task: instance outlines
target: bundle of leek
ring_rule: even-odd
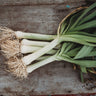
[[[59,25],[57,32],[57,35],[46,35],[31,33],[24,33],[20,31],[18,31],[14,33],[16,38],[16,40],[24,38],[19,45],[20,47],[18,52],[17,50],[15,54],[19,53],[26,54],[27,54],[26,56],[20,58],[16,55],[11,56],[8,60],[7,63],[10,67],[11,71],[16,75],[22,77],[27,77],[27,74],[30,73],[36,69],[49,63],[57,60],[58,61],[62,60],[79,65],[81,69],[82,72],[87,73],[87,72],[89,69],[90,68],[96,67],[96,60],[92,60],[92,57],[96,56],[96,32],[95,30],[96,26],[96,22],[95,17],[96,19],[96,13],[95,9],[96,7],[96,3],[94,3],[94,4],[87,8],[79,8],[75,10],[63,19]],[[25,40],[28,39],[33,39],[37,41]],[[36,63],[32,64],[30,64],[34,61],[38,61]],[[91,69],[90,73],[92,71]],[[29,54],[26,53],[31,53]],[[3,49],[4,51],[4,48]]]

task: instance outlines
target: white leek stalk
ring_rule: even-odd
[[[44,46],[49,44],[49,42],[39,41],[33,41],[25,39],[24,38],[21,42],[22,45],[31,45],[35,46],[33,45],[38,46]]]
[[[46,59],[34,64],[28,66],[27,68],[27,72],[30,73],[38,68],[43,66],[56,60],[55,56],[56,55],[52,56]]]
[[[25,33],[21,31],[16,31],[15,33],[18,39],[19,38],[24,38],[29,39],[42,40],[52,40],[57,37],[55,36],[57,35],[46,35],[42,34],[30,33]]]
[[[25,45],[21,45],[21,53],[26,54],[27,53],[31,53],[36,51],[42,48],[43,47],[37,46],[31,46]],[[57,50],[55,49],[53,50],[51,50],[47,53],[45,54],[53,54],[57,52]]]
[[[31,53],[36,51],[42,48],[40,47],[32,46],[22,45],[21,48],[21,53],[25,54],[26,53],[30,53],[31,51]]]
[[[22,62],[26,65],[28,65],[35,60],[41,56],[45,54],[51,50],[56,46],[62,42],[67,41],[73,41],[78,43],[82,43],[82,44],[86,42],[81,42],[82,40],[81,41],[76,38],[76,39],[71,37],[67,35],[59,37],[58,37],[52,41],[47,45],[41,49],[37,51],[32,54],[30,54],[22,58]]]
[[[52,49],[57,45],[60,43],[59,40],[59,38],[57,38],[52,41],[52,42],[41,49],[37,51],[32,54],[30,54],[22,58],[22,62],[26,65],[29,65],[30,63],[38,58],[48,52]]]

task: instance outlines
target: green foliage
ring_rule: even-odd
[[[62,60],[66,61],[79,65],[81,70],[81,74],[83,71],[83,73],[87,73],[87,70],[89,70],[89,68],[96,67],[96,60],[93,60],[92,57],[96,56],[96,30],[93,28],[96,28],[96,13],[95,9],[96,7],[96,3],[94,3],[94,4],[89,7],[90,8],[82,9],[72,14],[64,21],[63,22],[61,26],[61,31],[59,32],[61,36],[62,35],[67,36],[71,39],[67,41],[62,43],[62,45],[61,49],[57,52],[57,56],[58,60]],[[81,77],[82,79],[83,82],[83,77]],[[83,76],[82,73],[81,75]]]

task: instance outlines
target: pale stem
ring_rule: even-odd
[[[21,53],[26,54],[27,53],[31,53],[37,51],[43,47],[38,46],[40,47],[34,46],[22,45],[21,46]],[[58,50],[55,49],[51,50],[45,54],[53,54],[57,52],[57,51]]]
[[[46,59],[50,57],[51,56],[42,56],[36,59],[36,60],[40,61]]]
[[[25,54],[26,53],[31,53],[36,51],[40,49],[41,49],[41,47],[31,46],[21,45],[21,53]]]
[[[28,66],[27,68],[27,72],[30,73],[38,68],[39,68],[54,61],[56,60],[55,56],[56,55],[52,56],[46,59],[36,63]]]
[[[44,41],[36,41],[24,39],[21,41],[21,45],[36,46],[41,47],[48,45],[50,42]],[[61,45],[60,44],[56,46],[55,49],[59,49]]]
[[[25,33],[21,31],[16,31],[15,33],[18,39],[19,38],[24,38],[29,39],[42,40],[52,40],[56,38],[58,36],[56,35],[47,35],[35,33]]]
[[[30,54],[22,58],[22,60],[25,65],[29,65],[30,63],[38,58],[48,52],[52,49],[58,44],[60,43],[59,40],[59,38],[57,38],[52,41],[52,42],[41,49],[37,51],[32,54]]]
[[[49,44],[50,42],[39,41],[35,41],[31,40],[23,39],[21,42],[22,45],[31,45],[40,46],[44,46]]]

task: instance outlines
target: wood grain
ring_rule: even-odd
[[[5,26],[13,29],[14,30],[19,30],[27,32],[41,33],[46,34],[56,34],[57,29],[60,22],[67,14],[73,10],[78,7],[83,6],[86,4],[85,0],[0,0],[0,26]],[[6,66],[4,66],[3,56],[1,56],[0,61],[3,61],[1,62],[0,63],[0,96],[4,95],[5,96],[20,96],[24,95],[27,96],[31,95],[56,94],[68,94],[79,93],[96,92],[96,89],[92,90],[87,90],[86,85],[81,83],[79,78],[79,74],[76,70],[74,71],[71,65],[65,62],[55,62],[43,67],[38,69],[31,74],[29,75],[28,79],[24,80],[20,80],[9,73],[5,71]],[[67,8],[66,5],[69,5],[70,7],[71,8]]]
[[[27,6],[32,5],[51,5],[64,4],[71,4],[76,3],[74,4],[79,3],[80,4],[81,2],[81,4],[86,1],[82,0],[0,0],[0,5],[5,5],[3,6],[8,5],[16,5],[14,6],[19,5],[24,6],[25,5],[29,5]]]
[[[58,25],[63,18],[70,12],[74,9],[81,6],[82,3],[84,4],[84,2],[81,3],[72,3],[72,6],[71,4],[69,9],[68,7],[67,9],[66,4],[58,5],[59,4],[55,5],[43,5],[37,6],[39,5],[33,6],[10,6],[12,5],[8,6],[1,6],[0,9],[0,25],[2,26],[6,26],[11,28],[15,30],[29,31],[32,32],[41,33],[52,34],[56,33],[58,26]]]

